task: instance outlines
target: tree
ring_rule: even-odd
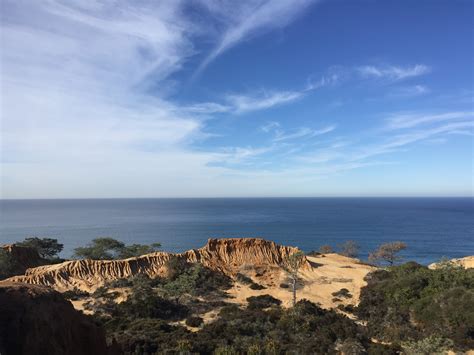
[[[301,251],[297,251],[289,256],[286,261],[286,265],[284,267],[288,274],[291,281],[292,290],[293,296],[293,307],[296,303],[296,296],[298,276],[298,271],[303,265],[306,259],[304,253]]]
[[[332,247],[329,245],[322,245],[321,247],[320,245],[319,252],[322,254],[327,254],[332,253],[334,252]]]
[[[356,258],[358,255],[360,247],[359,247],[358,243],[352,240],[348,240],[341,244],[339,247],[341,251],[341,255],[348,256],[346,257]]]
[[[59,243],[57,239],[47,238],[29,237],[22,242],[16,243],[16,245],[25,247],[29,247],[35,249],[42,258],[47,259],[52,259],[57,258],[59,253],[63,250],[63,244]]]
[[[85,247],[79,247],[74,250],[74,257],[84,259],[106,260],[127,258],[139,256],[157,251],[161,247],[161,243],[154,243],[150,245],[135,244],[129,245],[125,245],[124,243],[109,237],[102,237],[95,239]]]
[[[377,263],[385,262],[392,266],[398,261],[402,260],[402,257],[398,255],[399,252],[407,248],[406,243],[399,241],[394,241],[396,242],[391,242],[383,244],[375,251],[369,254],[369,261]]]
[[[109,237],[102,237],[95,239],[85,247],[81,247],[74,249],[74,256],[77,258],[87,259],[102,260],[107,260],[114,259],[118,258],[121,253],[125,247],[124,243]]]
[[[151,253],[158,251],[161,247],[161,243],[153,243],[150,245],[135,244],[124,246],[124,248],[120,251],[119,256],[121,258],[129,258]]]

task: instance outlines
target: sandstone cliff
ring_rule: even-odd
[[[48,354],[52,355],[59,354],[79,355],[98,354],[118,354],[116,347],[107,347],[104,332],[83,314],[73,308],[72,304],[64,299],[61,294],[49,288],[43,286],[9,283],[5,282],[0,285],[0,354]]]
[[[297,248],[279,245],[273,242],[256,238],[231,238],[229,239],[209,239],[207,244],[203,248],[195,249],[179,254],[174,254],[162,252],[158,252],[128,259],[104,261],[100,260],[73,260],[54,265],[47,265],[28,269],[23,276],[11,277],[8,281],[49,286],[60,291],[76,288],[87,291],[93,291],[104,284],[105,282],[129,277],[138,274],[145,274],[151,277],[163,276],[166,272],[166,264],[169,259],[174,256],[190,262],[197,262],[214,270],[222,272],[227,275],[233,277],[246,265],[253,267],[262,268],[264,272],[276,269],[280,270],[287,257],[298,250]],[[307,260],[303,269],[310,269],[311,265]]]
[[[474,256],[467,256],[463,258],[453,259],[452,259],[449,261],[455,265],[461,266],[467,269],[468,268],[474,268]],[[434,269],[435,269],[438,267],[439,263],[434,263],[429,265],[429,268]]]

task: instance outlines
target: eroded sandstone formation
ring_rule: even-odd
[[[189,262],[197,262],[214,270],[222,272],[227,275],[233,277],[245,266],[258,267],[270,269],[281,269],[289,255],[296,252],[298,248],[279,245],[271,241],[255,238],[230,238],[228,239],[209,239],[207,244],[203,248],[195,249],[179,254],[160,252],[153,253],[129,259],[104,261],[100,260],[73,260],[54,265],[49,265],[28,269],[24,275],[10,278],[8,281],[49,286],[60,291],[70,290],[76,288],[87,291],[92,291],[103,285],[107,281],[130,277],[137,274],[145,274],[151,277],[166,275],[166,263],[170,258],[175,257],[181,258]],[[302,268],[310,269],[312,265],[307,261]]]
[[[0,354],[48,354],[52,355],[59,354],[79,355],[98,354],[117,354],[119,349],[114,346],[108,347],[106,343],[105,334],[103,330],[95,325],[88,317],[73,308],[72,304],[64,299],[61,294],[47,287],[43,286],[2,282],[0,286]]]
[[[463,258],[453,259],[449,260],[449,262],[455,264],[453,265],[461,266],[467,269],[468,268],[474,268],[474,256],[467,256]],[[441,264],[439,263],[433,263],[429,265],[429,268],[434,269],[435,269]]]

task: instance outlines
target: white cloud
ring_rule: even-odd
[[[305,140],[334,131],[335,125],[321,128],[299,127],[282,128],[283,124],[274,121],[260,127],[267,135],[268,146],[255,146],[245,141],[235,147],[210,146],[198,148],[192,144],[207,137],[208,115],[249,113],[295,102],[308,95],[308,91],[342,82],[343,71],[333,70],[299,90],[272,90],[222,95],[220,102],[202,102],[186,106],[174,102],[162,91],[170,84],[172,75],[178,72],[197,51],[194,45],[195,36],[208,36],[208,28],[187,18],[183,12],[184,1],[126,2],[93,1],[89,2],[51,0],[43,3],[8,1],[2,4],[1,93],[2,104],[1,113],[1,179],[2,197],[82,197],[179,196],[259,194],[265,192],[305,190],[303,182],[384,162],[368,161],[371,157],[397,150],[419,141],[437,139],[456,134],[472,134],[472,112],[423,115],[418,113],[391,118],[388,130],[418,127],[424,124],[449,123],[427,129],[395,136],[373,146],[337,143],[309,154]],[[251,1],[239,5],[236,12],[228,11],[235,1],[210,1],[205,3],[224,31],[218,45],[208,58],[208,63],[231,47],[263,31],[284,26],[295,19],[313,1],[307,0]],[[427,67],[417,66],[398,71],[390,67],[369,71],[368,77],[385,78],[396,81],[427,72]]]
[[[200,114],[204,114],[223,113],[230,112],[233,108],[227,105],[211,102],[206,102],[202,103],[196,103],[196,104],[184,107],[183,111]]]
[[[306,127],[301,127],[293,131],[288,133],[281,130],[277,130],[275,136],[273,140],[277,142],[291,140],[301,138],[309,138],[325,134],[333,131],[336,127],[333,125],[318,129],[313,129]]]
[[[373,157],[378,155],[390,153],[397,151],[402,148],[409,145],[429,139],[443,135],[455,134],[455,132],[467,130],[470,131],[474,128],[474,122],[470,121],[463,121],[459,122],[455,122],[446,124],[439,126],[421,130],[417,130],[402,134],[399,134],[389,138],[386,142],[366,147],[360,151],[352,155],[352,160],[361,160]]]
[[[171,102],[162,97],[147,95],[149,79],[164,85],[170,73],[177,72],[194,50],[189,38],[187,20],[182,17],[178,1],[165,4],[137,3],[123,3],[121,8],[110,2],[82,3],[51,1],[39,3],[34,2],[7,2],[2,5],[1,91],[2,95],[1,121],[2,125],[2,194],[6,197],[43,197],[78,196],[89,189],[102,196],[101,186],[126,185],[127,177],[145,168],[142,164],[154,165],[153,176],[166,178],[167,172],[177,168],[166,165],[169,157],[181,157],[181,170],[186,170],[200,162],[202,171],[214,157],[214,153],[191,152],[187,147],[190,142],[201,137],[203,125],[201,120],[182,112]],[[114,191],[118,196],[124,193]]]
[[[273,121],[269,121],[271,122],[267,122],[267,123],[260,127],[263,132],[267,133],[273,130],[275,130],[279,128],[281,126],[279,122]]]
[[[224,28],[222,36],[220,36],[215,47],[203,61],[197,71],[195,75],[197,75],[222,53],[241,42],[267,30],[284,27],[290,23],[295,19],[310,5],[317,0],[261,0],[241,1],[237,2],[232,0],[225,1],[207,0],[202,2],[211,13],[220,17]]]
[[[400,81],[406,79],[423,75],[429,73],[431,70],[431,68],[425,65],[421,64],[416,65],[407,67],[393,66],[373,66],[369,65],[358,67],[357,70],[361,76],[365,78],[386,79],[390,81]]]
[[[303,96],[303,92],[291,91],[263,91],[253,95],[248,95],[230,94],[225,97],[225,99],[231,106],[236,113],[243,113],[271,108],[280,105],[292,102],[299,99]]]
[[[409,86],[401,87],[397,88],[390,93],[389,96],[392,97],[398,97],[402,98],[409,97],[414,97],[426,94],[430,92],[429,88],[427,86],[423,85],[412,85],[414,86]]]
[[[455,112],[448,112],[435,114],[431,113],[423,114],[425,113],[402,113],[396,114],[392,116],[387,119],[387,128],[392,129],[400,129],[409,128],[424,124],[429,124],[438,122],[472,118],[474,117],[474,112],[470,111],[457,111]]]

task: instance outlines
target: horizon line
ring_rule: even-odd
[[[51,198],[47,197],[33,198],[0,198],[0,201],[25,201],[58,200],[136,200],[169,199],[167,200],[176,199],[244,199],[347,199],[364,198],[371,199],[394,198],[425,198],[429,199],[434,198],[474,198],[474,195],[416,195],[382,195],[378,196],[366,195],[358,195],[354,196],[348,195],[346,196],[330,195],[328,196],[224,196],[178,197],[65,197]]]

